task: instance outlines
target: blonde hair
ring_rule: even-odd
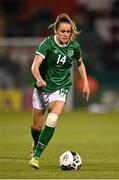
[[[71,24],[71,35],[70,40],[74,40],[79,33],[76,26],[74,21],[72,21],[70,17],[66,14],[63,13],[61,14],[57,17],[55,22],[48,27],[49,28],[53,28],[55,32],[57,30],[61,22],[62,23],[67,23]]]

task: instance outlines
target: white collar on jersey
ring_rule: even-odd
[[[57,45],[61,47],[67,47],[69,43],[69,41],[67,44],[61,45],[57,40],[56,35],[54,35],[54,39]]]

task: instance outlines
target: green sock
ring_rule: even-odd
[[[34,147],[36,148],[40,134],[41,134],[41,130],[37,130],[32,127],[31,128],[31,134],[34,141]]]
[[[55,127],[52,127],[54,128],[45,125],[45,126],[42,132],[41,133],[40,137],[39,138],[37,146],[35,151],[34,156],[39,158],[41,154],[45,148],[48,144],[54,133]]]

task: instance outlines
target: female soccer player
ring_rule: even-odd
[[[31,70],[34,77],[34,81],[33,86],[34,84],[33,99],[33,124],[31,129],[31,133],[34,141],[33,148],[33,155],[29,163],[31,167],[38,169],[39,168],[39,164],[38,160],[45,148],[48,144],[54,133],[58,118],[62,112],[66,101],[67,95],[70,89],[71,83],[70,71],[73,61],[77,62],[79,72],[82,79],[84,83],[83,91],[83,95],[88,102],[90,92],[85,68],[81,55],[80,44],[76,42],[75,38],[78,33],[77,29],[74,22],[70,18],[67,14],[60,14],[57,18],[54,24],[52,24],[48,27],[53,27],[54,31],[54,35],[49,36],[41,43],[36,51],[36,55],[33,62]],[[42,129],[44,114],[47,107],[48,110],[48,114],[46,119],[44,128]]]

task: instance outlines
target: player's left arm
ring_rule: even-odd
[[[85,66],[81,57],[77,62],[78,68],[78,70],[83,81],[83,97],[86,98],[87,102],[88,100],[90,95],[90,91],[89,86],[87,75]]]

